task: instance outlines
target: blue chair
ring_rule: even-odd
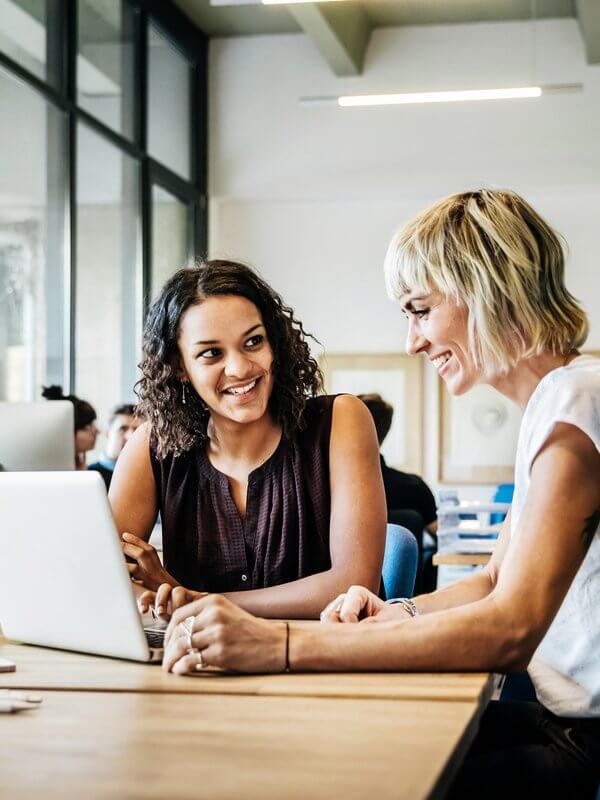
[[[411,597],[413,593],[418,563],[418,547],[416,538],[408,529],[395,524],[388,524],[382,574],[385,596],[387,598],[402,597]]]

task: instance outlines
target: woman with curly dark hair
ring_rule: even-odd
[[[148,588],[139,601],[144,611],[151,605],[165,616],[169,600],[175,608],[205,592],[222,592],[243,608],[264,617],[315,618],[327,600],[349,584],[364,583],[378,590],[385,537],[385,505],[374,426],[365,405],[352,396],[317,396],[322,384],[320,371],[310,352],[303,327],[276,292],[246,265],[215,259],[178,271],[165,285],[146,321],[138,411],[148,421],[136,431],[119,458],[110,491],[110,499],[133,575]],[[162,518],[164,567],[147,541],[159,510]]]

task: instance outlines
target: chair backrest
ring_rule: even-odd
[[[407,529],[395,524],[388,524],[382,574],[385,594],[386,598],[401,597],[411,597],[413,593],[418,561],[418,548],[415,536]]]

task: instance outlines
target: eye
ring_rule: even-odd
[[[218,357],[220,354],[220,350],[217,348],[210,348],[200,352],[196,355],[195,359],[202,358],[208,360]]]
[[[413,313],[413,315],[420,319],[421,318],[423,318],[427,316],[430,310],[429,308],[425,308],[423,309],[414,309],[412,313]]]
[[[256,334],[245,341],[245,346],[251,348],[255,348],[261,345],[264,340],[264,336],[260,334]]]

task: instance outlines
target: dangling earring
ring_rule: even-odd
[[[187,401],[186,400],[186,382],[183,382],[182,380],[182,404],[185,405]]]

